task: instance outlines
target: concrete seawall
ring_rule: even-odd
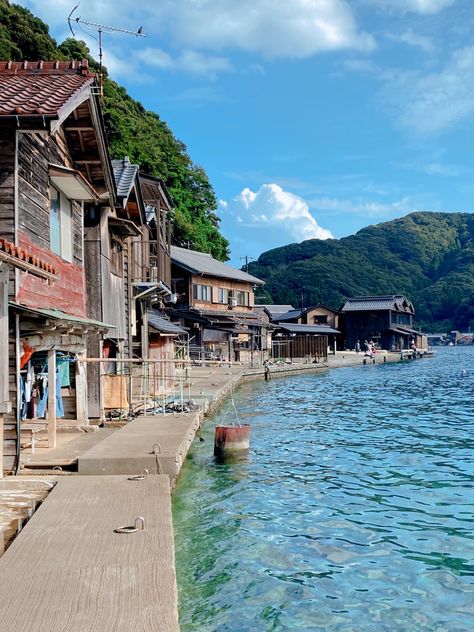
[[[177,588],[174,564],[174,537],[171,513],[171,491],[179,475],[190,447],[205,417],[215,411],[229,393],[242,382],[266,379],[263,367],[215,367],[193,367],[189,392],[192,398],[202,409],[198,412],[139,417],[115,431],[104,431],[94,444],[78,455],[78,475],[58,478],[55,488],[0,560],[0,632],[31,630],[38,632],[71,632],[115,630],[119,632],[174,632],[179,630]],[[359,366],[363,371],[373,364],[370,358],[363,367],[363,355],[345,352],[332,357],[324,364],[283,364],[270,366],[270,379],[325,371],[334,367]],[[116,526],[132,524],[139,515],[145,518],[145,529],[129,535],[114,534]],[[400,361],[400,354],[388,354],[375,357],[375,364]],[[143,481],[129,481],[128,476],[140,474],[146,468],[149,476]]]

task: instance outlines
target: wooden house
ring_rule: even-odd
[[[416,346],[419,333],[413,327],[414,307],[410,300],[402,295],[386,295],[382,296],[369,296],[350,298],[344,305],[341,311],[342,317],[342,324],[345,349],[355,349],[358,341],[363,349],[364,342],[372,340],[380,348],[388,350],[398,350],[409,349],[414,343]]]
[[[89,333],[99,334],[109,329],[103,321],[89,317],[86,304],[85,256],[83,239],[84,215],[88,209],[112,204],[115,188],[112,171],[108,157],[95,80],[85,62],[0,62],[0,237],[13,245],[17,257],[35,267],[40,266],[45,274],[39,275],[16,268],[9,279],[10,315],[9,363],[11,412],[6,419],[4,448],[5,468],[12,468],[18,455],[22,423],[31,418],[47,416],[50,446],[55,444],[56,416],[68,417],[81,424],[88,420],[85,366],[76,360],[86,353]],[[56,401],[56,405],[45,408],[47,401]]]
[[[254,287],[263,284],[261,280],[241,270],[236,269],[215,259],[209,254],[172,246],[171,251],[173,292],[176,296],[176,303],[171,313],[172,320],[179,319],[181,325],[189,331],[190,350],[197,356],[204,358],[219,358],[239,362],[254,362],[263,361],[267,356],[265,324],[254,310]]]
[[[335,354],[337,347],[337,337],[340,333],[338,329],[338,312],[324,305],[318,305],[305,308],[294,308],[290,306],[268,305],[262,305],[257,308],[263,311],[270,320],[272,328],[272,356],[276,359],[283,359],[293,361],[316,361],[327,358],[329,346]],[[290,309],[282,311],[286,307]]]

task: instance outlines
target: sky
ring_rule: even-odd
[[[75,17],[135,30],[142,25],[145,38],[116,33],[104,35],[104,60],[112,77],[127,88],[128,92],[168,123],[175,135],[185,143],[192,159],[205,168],[218,198],[222,231],[231,243],[231,263],[241,266],[244,257],[255,260],[265,250],[311,238],[325,239],[345,237],[368,225],[400,217],[414,211],[474,211],[474,13],[471,0],[161,0],[155,4],[138,0],[82,0]],[[68,34],[67,17],[77,0],[16,0],[48,23],[52,34],[60,43]],[[97,42],[78,31],[77,38],[86,40],[97,58]]]

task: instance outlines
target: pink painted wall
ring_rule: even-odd
[[[58,279],[50,283],[37,277],[24,273],[20,273],[20,278],[16,293],[16,302],[32,308],[56,309],[78,317],[86,317],[86,310],[85,299],[86,298],[84,267],[64,260],[50,250],[39,246],[32,241],[21,229],[18,234],[18,245],[32,254],[53,265],[57,271]]]

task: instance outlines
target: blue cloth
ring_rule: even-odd
[[[59,374],[60,373],[56,372],[56,417],[60,418],[64,417],[64,410],[61,392],[61,387]],[[41,418],[45,418],[46,414],[46,409],[48,401],[48,389],[46,386],[43,391],[43,395],[39,401],[37,409],[37,417]]]
[[[70,361],[67,359],[58,360],[57,366],[57,370],[59,375],[60,387],[70,387],[70,374],[69,367]]]

